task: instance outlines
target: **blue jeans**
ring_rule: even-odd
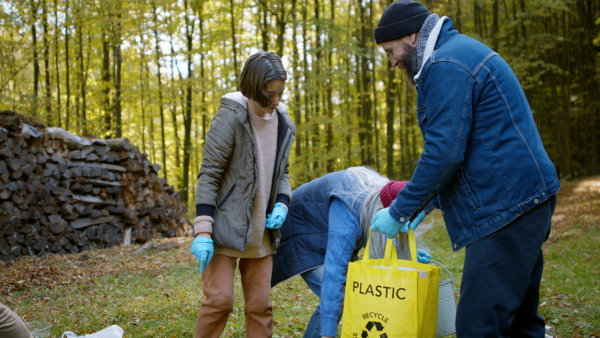
[[[324,265],[317,268],[303,273],[302,272],[301,276],[309,287],[317,296],[321,297],[321,289],[323,277]],[[321,325],[320,304],[319,304],[310,319],[303,338],[318,338],[322,337],[321,332]],[[358,256],[356,252],[352,254],[351,262],[358,260]],[[338,323],[341,318],[341,314],[339,319],[338,317]]]
[[[321,266],[317,268],[303,273],[302,272],[301,276],[309,287],[316,295],[320,297],[324,266]],[[303,337],[306,338],[321,338],[321,326],[320,303],[316,308],[314,312],[311,317]]]

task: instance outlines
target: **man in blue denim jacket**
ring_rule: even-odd
[[[392,66],[404,69],[410,82],[415,86],[418,94],[417,105],[418,122],[425,142],[423,151],[410,181],[389,207],[378,212],[373,220],[372,229],[390,236],[417,224],[430,201],[441,209],[454,251],[466,247],[464,266],[456,324],[458,337],[544,337],[544,320],[538,313],[539,291],[543,266],[542,244],[547,240],[551,229],[551,219],[560,185],[555,169],[544,148],[535,124],[528,101],[516,76],[508,64],[495,52],[483,44],[456,31],[451,20],[429,12],[421,3],[409,0],[399,0],[390,5],[383,13],[374,34],[376,41],[390,57]]]

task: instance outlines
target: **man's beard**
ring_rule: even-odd
[[[417,47],[411,45],[405,42],[405,48],[406,52],[405,56],[401,61],[407,77],[408,82],[413,86],[417,84],[414,78],[420,70],[419,57],[418,59]]]

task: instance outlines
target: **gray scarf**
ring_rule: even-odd
[[[430,35],[433,29],[437,23],[440,18],[437,14],[433,13],[428,16],[424,22],[419,32],[418,40],[417,45],[417,54],[420,68],[422,67],[424,60],[423,60],[425,48]]]

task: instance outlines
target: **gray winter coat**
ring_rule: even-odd
[[[246,98],[239,92],[225,94],[221,99],[221,105],[214,117],[206,136],[203,158],[196,187],[196,216],[207,215],[212,216],[214,220],[212,237],[216,245],[239,251],[245,251],[247,241],[251,235],[251,217],[254,198],[256,191],[256,181],[258,168],[256,162],[256,149],[251,125],[246,107]],[[275,203],[281,201],[288,204],[291,199],[291,190],[288,173],[288,159],[293,139],[296,131],[284,104],[280,103],[276,109],[279,114],[276,159],[271,192],[266,213],[270,213]],[[274,247],[278,248],[280,235],[279,230],[269,230]]]

